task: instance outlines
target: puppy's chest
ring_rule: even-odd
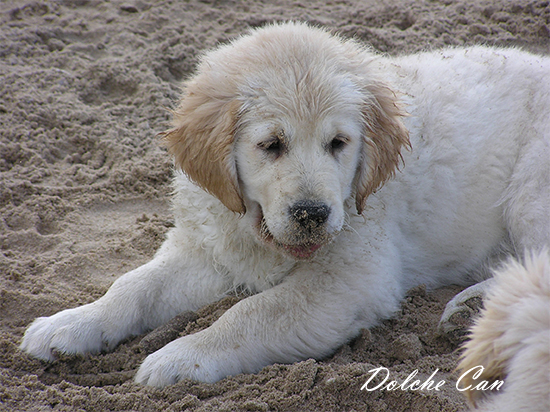
[[[205,219],[198,224],[194,223],[192,230],[187,230],[188,236],[194,238],[192,244],[201,249],[201,253],[208,260],[207,264],[212,264],[217,272],[224,276],[233,287],[243,287],[253,292],[259,292],[270,288],[281,282],[293,269],[295,265],[294,261],[281,255],[267,246],[260,243],[255,237],[252,228],[248,227],[246,222],[231,214],[227,213],[218,214],[210,212]]]
[[[242,240],[236,239],[231,236],[227,236],[221,242],[212,249],[212,260],[218,271],[228,277],[233,286],[241,286],[253,292],[260,292],[270,288],[280,283],[294,268],[295,262],[257,244],[251,239]]]

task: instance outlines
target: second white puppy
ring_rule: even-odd
[[[484,305],[484,310],[472,329],[471,339],[464,345],[465,349],[459,368],[464,372],[471,370],[476,372],[468,373],[463,381],[464,388],[473,388],[485,381],[492,383],[496,380],[504,382],[498,391],[494,390],[489,392],[471,389],[467,393],[470,400],[478,405],[477,412],[515,412],[519,411],[546,412],[550,410],[550,254],[547,250],[542,253],[526,256],[523,264],[514,260],[495,272],[495,278]]]

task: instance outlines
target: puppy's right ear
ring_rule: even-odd
[[[240,109],[241,105],[236,98],[235,93],[230,93],[227,89],[227,84],[219,86],[213,77],[206,74],[199,74],[187,82],[184,96],[174,114],[173,123],[174,127],[162,134],[169,151],[174,157],[176,165],[182,169],[189,178],[205,190],[218,198],[228,209],[241,214],[245,212],[245,207],[238,181],[236,166],[233,153],[233,147]]]

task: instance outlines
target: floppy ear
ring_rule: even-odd
[[[401,160],[401,150],[404,145],[410,147],[408,131],[400,119],[407,114],[399,105],[395,93],[385,84],[377,82],[367,85],[364,90],[365,98],[363,117],[365,123],[363,153],[357,177],[356,198],[356,207],[359,214],[363,211],[367,197],[374,192],[388,179],[393,175]]]
[[[241,104],[236,99],[235,94],[222,90],[228,86],[220,85],[209,76],[198,75],[186,84],[186,92],[174,114],[173,124],[174,128],[163,133],[165,141],[170,153],[174,156],[176,165],[184,171],[189,178],[205,190],[218,198],[228,209],[241,214],[245,212],[245,208],[238,182],[236,167],[232,152]]]

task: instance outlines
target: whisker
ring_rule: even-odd
[[[349,214],[348,212],[344,212],[344,223],[342,229],[342,230],[349,231],[355,233],[360,240],[363,241],[363,239],[360,233],[349,223],[351,219]]]

